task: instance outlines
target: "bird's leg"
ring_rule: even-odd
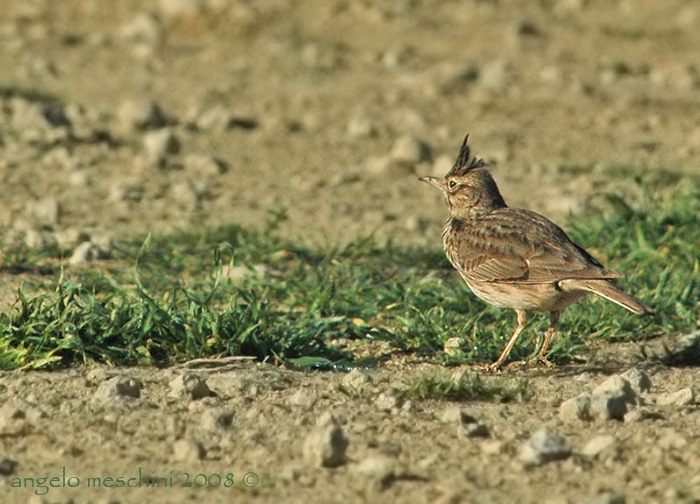
[[[515,309],[518,323],[516,328],[498,359],[488,367],[492,371],[498,371],[508,357],[518,337],[527,324],[528,318],[528,314],[525,310]]]
[[[560,315],[560,311],[550,311],[550,324],[545,333],[545,337],[537,355],[533,360],[537,362],[541,363],[549,367],[554,366],[547,358],[548,347],[553,336],[555,328],[558,322]]]

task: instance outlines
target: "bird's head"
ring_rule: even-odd
[[[451,217],[464,218],[493,210],[493,209],[505,207],[506,205],[491,175],[485,168],[486,164],[482,159],[471,156],[467,135],[464,140],[458,157],[452,169],[442,178],[427,176],[418,179],[431,184],[442,190],[448,205]]]

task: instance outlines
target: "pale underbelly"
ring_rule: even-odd
[[[584,297],[588,293],[584,291],[564,292],[553,283],[512,283],[490,282],[476,284],[465,280],[475,295],[487,303],[498,307],[534,311],[556,311],[561,310]]]

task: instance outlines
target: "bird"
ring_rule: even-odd
[[[467,134],[452,169],[443,177],[425,176],[418,179],[441,189],[448,206],[449,216],[442,231],[443,248],[449,261],[476,296],[490,305],[516,310],[517,325],[498,359],[487,367],[495,372],[502,368],[519,336],[526,326],[532,312],[545,311],[550,313],[550,322],[536,356],[528,364],[554,365],[547,359],[548,350],[562,310],[592,293],[602,297],[638,315],[650,315],[654,313],[651,307],[627,294],[614,284],[614,280],[625,275],[605,268],[601,263],[569,237],[563,229],[547,218],[532,211],[508,207],[483,159],[472,156]]]

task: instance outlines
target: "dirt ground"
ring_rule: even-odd
[[[273,212],[285,212],[284,233],[315,244],[337,244],[365,234],[406,243],[437,243],[446,209],[438,194],[416,180],[418,175],[443,175],[449,168],[465,133],[470,133],[474,150],[488,161],[507,201],[558,218],[644,207],[653,199],[671,198],[700,177],[700,5],[692,1],[607,1],[585,0],[499,1],[181,0],[99,2],[84,0],[4,0],[0,18],[0,223],[4,238],[72,249],[87,241],[103,248],[134,233],[231,222],[260,227]],[[375,371],[359,391],[347,393],[342,374],[307,374],[242,363],[213,371],[196,370],[217,395],[197,400],[170,395],[170,383],[182,369],[79,369],[57,373],[3,373],[0,379],[1,484],[8,502],[260,502],[451,502],[700,502],[697,405],[661,406],[655,395],[696,386],[695,368],[651,369],[653,388],[647,401],[654,413],[637,421],[565,422],[558,417],[559,404],[629,366],[624,362],[608,366],[525,372],[536,392],[532,400],[507,404],[476,403],[463,406],[490,430],[486,440],[460,436],[456,423],[444,422],[446,403],[424,402],[385,406],[393,385],[417,370],[402,365]],[[570,441],[574,455],[533,468],[519,461],[519,446],[543,424],[553,426]],[[347,460],[335,468],[320,467],[305,440],[330,413],[348,437]],[[173,475],[173,488],[87,488],[90,475],[132,478]],[[14,477],[64,476],[81,478],[76,488],[53,488],[45,495],[11,485]],[[142,381],[139,398],[112,396],[100,388],[115,374]],[[585,445],[598,434],[613,434],[617,443],[613,455],[584,456]],[[181,488],[183,472],[223,477],[217,488]],[[17,279],[3,271],[0,282],[11,286]]]

